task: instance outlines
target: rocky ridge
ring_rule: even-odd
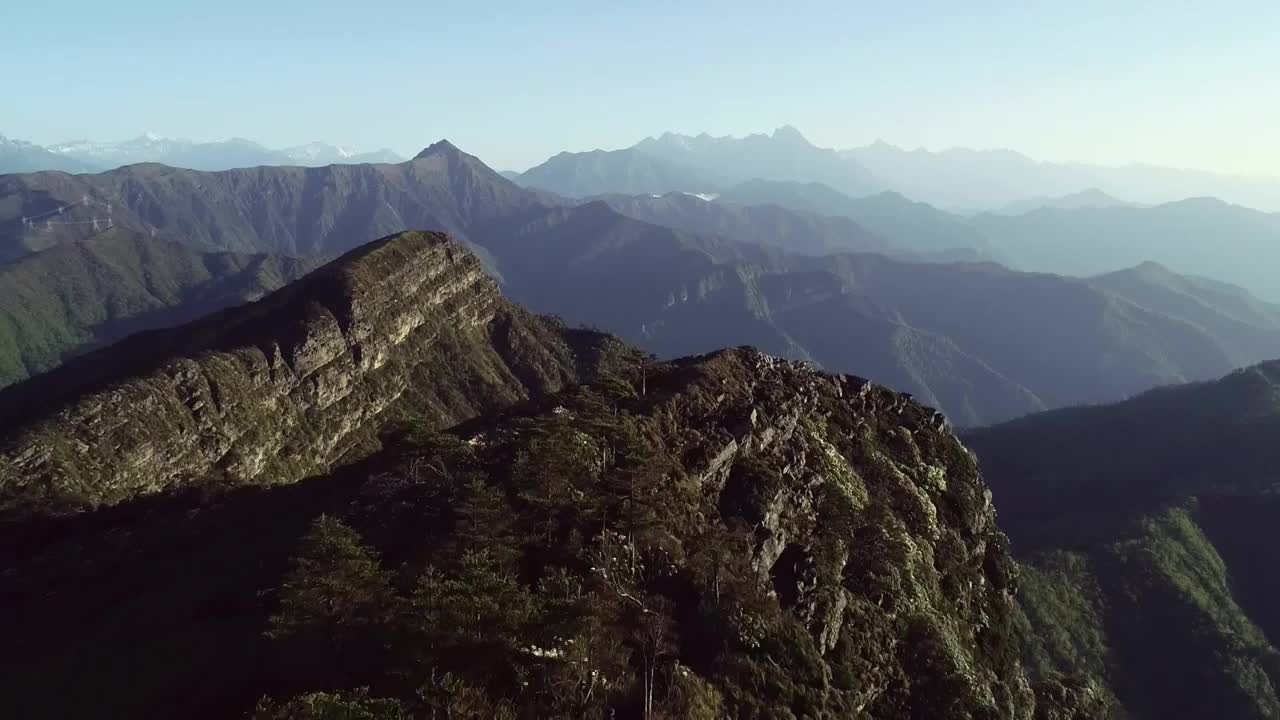
[[[92,506],[175,486],[216,469],[233,482],[291,481],[326,468],[370,438],[400,407],[444,427],[500,404],[559,387],[576,376],[574,357],[560,328],[506,303],[476,258],[440,234],[408,232],[362,247],[301,281],[252,304],[221,313],[181,328],[138,336],[0,394],[0,504],[7,513]],[[466,381],[461,385],[438,381],[437,371]]]
[[[831,682],[822,704],[824,711],[876,717],[994,717],[1031,717],[1038,702],[1030,679],[1021,671],[1011,635],[1018,610],[1014,596],[1017,572],[1005,538],[996,525],[991,493],[978,476],[975,459],[958,441],[942,415],[900,394],[851,375],[827,375],[808,366],[741,348],[674,363],[670,372],[682,388],[650,411],[669,454],[687,459],[687,468],[726,525],[751,528],[751,568],[760,585],[807,630]],[[841,688],[839,678],[857,679]],[[659,389],[672,380],[656,378]],[[1043,697],[1041,711],[1053,703]]]

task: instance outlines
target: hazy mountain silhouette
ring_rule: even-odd
[[[877,234],[889,239],[895,246],[903,250],[920,253],[932,253],[965,249],[974,250],[978,256],[990,256],[989,244],[980,232],[971,226],[964,217],[942,211],[926,204],[912,201],[898,193],[886,192],[867,197],[853,198],[821,183],[803,183],[754,180],[725,189],[716,201],[748,205],[773,205],[830,216],[842,216],[850,218]]]
[[[0,175],[15,173],[28,173],[46,170],[53,170],[72,173],[94,172],[104,169],[99,166],[76,159],[63,156],[31,143],[7,138],[0,134]]]
[[[1280,281],[1272,269],[1280,266],[1280,215],[1265,213],[1210,198],[1199,198],[1150,207],[1112,207],[1038,210],[1018,216],[985,214],[974,217],[971,222],[991,243],[998,255],[1020,269],[1090,276],[1153,261],[1180,273],[1196,274],[1240,286],[1267,300],[1280,300]]]
[[[402,162],[404,158],[387,149],[371,152],[359,152],[319,142],[282,149],[270,149],[256,142],[240,138],[208,142],[169,138],[149,133],[119,143],[82,140],[59,143],[46,148],[27,143],[7,142],[11,146],[24,146],[26,158],[20,163],[6,149],[6,141],[0,138],[0,173],[49,171],[94,172],[142,163],[159,163],[182,168],[211,171],[266,165],[320,166],[329,164],[390,163]]]
[[[606,152],[562,153],[520,175],[519,183],[573,197],[613,194],[664,194],[670,192],[710,193],[735,184],[758,178],[783,181],[823,182],[847,194],[862,195],[881,191],[885,187],[855,162],[843,158],[835,151],[814,146],[792,127],[781,127],[770,135],[756,134],[742,138],[714,137],[705,134],[692,137],[668,133],[656,138],[647,138],[631,148]]]
[[[1012,215],[1019,215],[1043,208],[1064,209],[1123,207],[1135,205],[1111,196],[1095,188],[1091,188],[1082,191],[1061,196],[1053,197],[1032,197],[1013,202],[998,210],[999,214]]]
[[[607,195],[587,200],[602,200],[619,212],[633,218],[695,234],[717,236],[741,242],[772,246],[804,254],[820,254],[843,251],[870,251],[891,253],[895,251],[894,244],[846,217],[832,217],[811,213],[794,211],[775,205],[737,205],[684,193],[669,193],[660,196],[644,195],[637,196]]]
[[[1280,178],[1235,176],[1146,165],[1108,166],[1037,161],[1013,150],[979,150],[957,148],[935,152],[923,149],[907,150],[879,141],[871,145],[843,151],[844,156],[856,161],[893,189],[913,198],[948,209],[998,210],[1034,197],[1060,197],[1092,188],[1126,201],[1149,204],[1167,203],[1191,197],[1214,196],[1236,203],[1273,211],[1280,210]]]

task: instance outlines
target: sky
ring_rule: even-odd
[[[4,100],[0,104],[0,134],[43,144],[75,139],[120,140],[147,132],[203,140],[245,136],[276,148],[318,140],[369,150],[387,146],[407,156],[443,137],[499,169],[524,169],[559,151],[621,148],[664,131],[738,136],[792,124],[821,147],[855,147],[878,139],[909,148],[1012,148],[1043,160],[1115,164],[1138,162],[1239,174],[1280,175],[1280,2],[1264,1],[1024,0],[1020,2],[912,2],[704,0],[496,2],[272,0],[207,2],[62,0],[56,3],[5,3],[0,20],[6,27]]]

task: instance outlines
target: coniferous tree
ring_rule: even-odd
[[[336,654],[346,651],[348,642],[358,639],[386,621],[393,602],[388,573],[380,567],[377,556],[356,531],[337,518],[323,515],[314,521],[302,540],[289,572],[278,590],[279,608],[271,618],[267,634],[274,639],[318,640]]]
[[[277,591],[279,606],[270,618],[266,635],[277,642],[277,649],[290,675],[328,686],[364,683],[375,678],[384,660],[387,631],[394,616],[397,602],[388,573],[382,569],[377,556],[358,533],[338,518],[322,515],[314,521],[302,539],[289,571]]]

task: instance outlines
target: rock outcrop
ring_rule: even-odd
[[[0,497],[9,522],[0,523],[0,605],[0,704],[31,717],[240,717],[264,700],[323,688],[400,706],[408,717],[429,717],[440,700],[432,678],[465,678],[486,718],[517,709],[528,717],[629,717],[648,707],[672,717],[806,717],[1056,719],[1096,717],[1087,688],[1041,687],[1023,670],[1014,563],[974,460],[938,413],[882,386],[742,348],[662,364],[597,333],[569,330],[507,304],[475,258],[439,234],[407,233],[371,245],[258,302],[92,354],[1,395]],[[298,627],[302,637],[331,638],[327,617],[340,623],[343,645],[309,644],[263,628]],[[341,547],[307,541],[316,527],[338,533]]]
[[[686,468],[719,513],[708,520],[751,529],[751,568],[759,584],[810,633],[813,652],[831,683],[822,692],[824,712],[871,717],[968,717],[1031,718],[1037,703],[1029,678],[1023,673],[1014,641],[1016,568],[1005,537],[996,525],[991,493],[979,477],[975,458],[961,445],[941,415],[903,395],[854,376],[821,374],[806,363],[790,362],[741,348],[674,363],[667,378],[653,380],[659,388],[680,387],[651,410],[654,427],[671,455],[686,459]],[[1053,700],[1041,698],[1042,711]]]
[[[538,393],[553,391],[577,378],[578,368],[568,332],[552,321],[530,315],[505,301],[476,258],[440,234],[408,232],[367,245],[256,303],[235,308],[178,329],[138,336],[0,393],[0,505],[5,515],[69,511],[172,488],[216,470],[232,483],[286,483],[321,471],[370,442],[393,419],[415,418],[442,427]]]

